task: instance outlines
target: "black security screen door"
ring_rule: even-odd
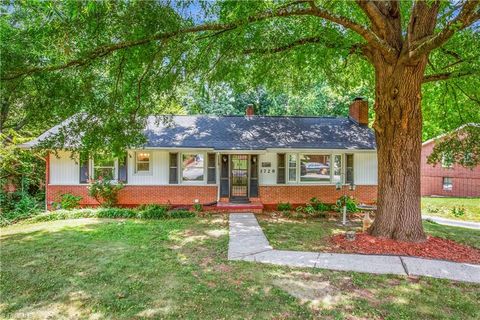
[[[231,190],[230,197],[232,201],[239,200],[248,200],[248,155],[231,155]]]

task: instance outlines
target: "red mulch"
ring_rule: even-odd
[[[338,252],[351,253],[376,254],[389,254],[409,256],[421,257],[471,263],[480,264],[480,250],[449,240],[441,238],[429,236],[425,242],[421,243],[411,243],[376,237],[363,233],[357,233],[354,241],[346,241],[345,234],[340,234],[330,237],[332,251]]]

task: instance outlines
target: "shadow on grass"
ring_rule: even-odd
[[[226,260],[228,241],[226,221],[213,219],[183,219],[163,221],[113,221],[89,223],[60,229],[51,228],[51,223],[44,224],[47,228],[4,235],[1,245],[0,317],[34,319],[58,318],[117,319],[148,318],[197,318],[201,319],[224,318],[284,318],[305,319],[324,316],[342,318],[351,316],[359,318],[438,318],[438,313],[447,317],[465,319],[478,317],[477,306],[479,286],[426,279],[409,279],[392,276],[380,276],[319,270],[288,268],[244,262],[231,262]]]
[[[173,238],[176,233],[196,224],[189,219],[154,222],[121,221],[88,224],[56,230],[39,230],[7,235],[3,237],[1,255],[2,266],[1,303],[1,313],[6,316],[18,318],[79,317],[103,318],[108,314],[129,317],[142,313],[152,316],[154,312],[169,312],[177,307],[171,304],[177,297],[175,292],[181,293],[185,290],[183,278],[188,277],[189,267],[184,265],[181,253],[170,248],[177,242]],[[211,237],[207,235],[195,241],[201,246],[209,241]],[[183,275],[179,274],[179,265],[183,265]],[[196,232],[202,234],[204,230],[197,226]]]

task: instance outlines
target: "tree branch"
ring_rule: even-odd
[[[384,15],[382,13],[379,9],[374,3],[369,0],[355,0],[358,5],[363,11],[367,16],[377,30],[379,30],[382,34],[384,37],[387,31],[388,25]]]
[[[240,26],[265,20],[272,18],[310,15],[319,17],[349,29],[355,32],[361,36],[372,46],[380,50],[387,56],[396,55],[396,50],[369,29],[347,18],[335,15],[316,6],[313,0],[298,0],[280,7],[275,10],[266,11],[250,17],[230,23],[213,23],[184,28],[174,31],[158,33],[146,38],[109,44],[98,47],[92,51],[87,53],[82,57],[61,64],[46,66],[38,66],[16,71],[2,76],[1,80],[12,80],[20,77],[24,75],[30,75],[41,72],[57,71],[73,67],[84,66],[99,58],[106,56],[116,51],[147,44],[152,42],[165,40],[182,35],[212,31],[216,31],[215,36],[223,32],[234,29]],[[310,7],[294,7],[305,3],[309,3]]]
[[[472,75],[480,73],[480,70],[470,70],[466,71],[459,71],[439,73],[437,74],[425,75],[422,83],[432,82],[435,81],[446,80],[450,79],[463,77]]]
[[[286,45],[274,48],[252,48],[244,50],[243,53],[248,55],[251,54],[272,54],[281,52],[289,50],[295,47],[305,45],[305,44],[320,43],[325,40],[320,37],[316,36],[314,37],[310,37],[299,39],[290,43]],[[325,43],[327,47],[338,47],[331,43]]]
[[[478,10],[480,1],[476,0],[468,0],[464,5],[460,13],[453,20],[449,21],[444,29],[437,34],[427,37],[421,43],[414,47],[414,49],[409,52],[409,58],[415,58],[432,50],[441,46],[445,43],[458,31],[465,29],[476,21],[480,19],[480,13]]]
[[[310,1],[310,5],[313,10],[314,15],[338,24],[355,32],[364,38],[369,44],[383,52],[385,55],[393,57],[397,55],[397,50],[391,46],[372,31],[366,27],[356,23],[353,21],[347,18],[335,15],[325,10],[321,9],[315,5],[314,1]]]
[[[312,15],[313,10],[309,8],[291,9],[290,7],[299,3],[305,2],[303,1],[298,2],[292,2],[289,6],[273,11],[268,11],[231,23],[222,24],[218,23],[205,24],[187,28],[180,29],[175,31],[159,33],[146,38],[136,40],[119,42],[114,44],[110,44],[101,46],[88,53],[83,57],[72,60],[62,64],[38,67],[34,67],[8,74],[2,77],[1,80],[12,80],[20,77],[23,75],[29,75],[41,72],[55,71],[74,67],[87,65],[96,59],[110,54],[116,51],[124,49],[147,44],[156,41],[166,40],[181,35],[210,31],[215,31],[219,32],[230,29],[234,29],[239,26],[261,21],[276,17],[286,17],[293,16]]]

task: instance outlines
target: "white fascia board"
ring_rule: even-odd
[[[377,149],[310,149],[312,148],[306,149],[302,149],[280,148],[269,148],[268,147],[267,152],[278,153],[280,152],[285,153],[310,153],[308,152],[315,153],[377,153]]]

